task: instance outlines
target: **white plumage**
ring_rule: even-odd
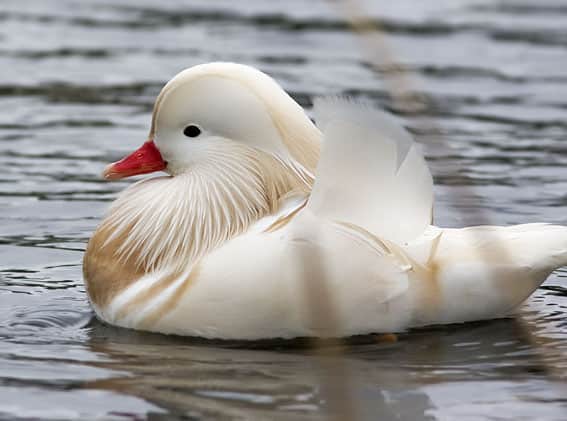
[[[156,103],[150,137],[161,154],[158,159],[172,176],[137,183],[122,193],[89,243],[84,265],[87,290],[99,318],[120,326],[175,334],[232,339],[365,334],[372,332],[392,332],[430,324],[461,322],[505,316],[525,300],[555,268],[567,264],[567,228],[543,223],[504,227],[473,227],[461,229],[444,229],[432,226],[433,181],[418,147],[393,117],[366,104],[338,99],[316,101],[315,116],[322,135],[296,103],[267,76],[250,67],[228,63],[214,63],[186,70],[167,85]],[[328,295],[337,314],[338,328],[330,332],[311,315],[311,302],[306,295],[306,282]],[[199,126],[201,135],[192,140],[182,136],[183,128],[188,124]],[[114,164],[106,174],[119,175],[121,164]]]
[[[318,99],[314,108],[316,120],[324,135],[324,144],[317,170],[317,179],[310,198],[309,208],[319,216],[354,224],[389,240],[401,243],[412,239],[421,234],[432,221],[433,191],[433,182],[425,161],[407,131],[388,114],[373,108],[368,104],[335,98],[330,100]]]

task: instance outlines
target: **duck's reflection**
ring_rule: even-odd
[[[321,373],[317,357],[310,350],[308,341],[278,341],[247,343],[213,343],[200,340],[143,333],[110,327],[92,321],[89,342],[92,351],[108,355],[112,362],[101,364],[130,375],[86,383],[84,387],[110,390],[143,398],[167,410],[170,416],[188,414],[198,417],[315,419],[324,417],[327,404],[321,390],[321,383],[344,382],[344,378],[334,378],[333,373]],[[396,342],[384,343],[371,336],[353,339],[343,348],[350,378],[350,388],[359,419],[404,420],[428,420],[437,418],[435,414],[443,413],[443,408],[437,408],[428,392],[434,385],[436,393],[458,394],[453,398],[467,403],[466,386],[452,391],[452,385],[468,381],[478,387],[479,382],[501,381],[511,384],[539,377],[545,380],[545,373],[539,357],[533,348],[523,337],[522,332],[514,318],[417,331],[400,335]],[[486,396],[487,403],[495,397]]]

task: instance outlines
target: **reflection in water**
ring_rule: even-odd
[[[92,320],[88,344],[93,353],[107,356],[109,360],[95,366],[129,372],[111,377],[87,382],[82,387],[107,390],[138,397],[179,415],[186,413],[204,417],[223,416],[230,418],[267,417],[280,414],[299,419],[320,418],[327,406],[321,393],[317,357],[311,355],[306,341],[271,341],[247,343],[227,343],[149,334],[112,328]],[[374,336],[352,338],[344,350],[353,382],[352,387],[359,417],[373,420],[378,413],[383,420],[431,420],[450,415],[452,410],[437,406],[448,397],[454,402],[462,404],[468,401],[471,391],[467,383],[480,387],[499,385],[496,393],[478,395],[476,404],[481,405],[482,411],[475,406],[468,409],[470,415],[488,413],[511,400],[530,402],[529,413],[538,414],[541,406],[557,401],[557,416],[561,413],[559,396],[548,382],[538,354],[523,338],[514,319],[504,319],[495,321],[422,330],[400,335],[396,343],[380,344]],[[541,391],[535,390],[529,385],[536,379],[541,383]],[[331,382],[342,381],[326,376],[322,381]],[[539,399],[547,400],[538,404]]]
[[[372,73],[346,23],[324,0],[273,2],[260,1],[148,0],[27,0],[0,1],[0,291],[0,419],[143,419],[219,418],[224,419],[322,419],[328,406],[323,385],[342,381],[323,374],[306,341],[257,343],[215,343],[134,332],[105,326],[95,321],[86,301],[81,272],[82,249],[109,203],[129,182],[105,183],[98,177],[103,166],[139,146],[147,132],[152,104],[163,83],[184,67],[211,60],[230,60],[254,65],[276,77],[297,101],[309,109],[313,96],[340,93],[354,95],[394,110],[381,74]],[[420,133],[436,182],[436,223],[442,227],[474,224],[480,208],[497,224],[546,221],[566,224],[567,188],[567,119],[566,37],[567,13],[563,0],[527,1],[453,0],[449,2],[392,1],[367,3],[375,16],[383,16],[388,40],[400,60],[419,77],[419,89],[433,105],[424,119],[433,118],[440,132]],[[567,337],[565,271],[558,271],[528,302],[525,315],[535,327],[535,348],[513,319],[414,331],[400,336],[395,344],[367,337],[353,339],[345,349],[358,411],[362,419],[400,420],[515,419],[562,420],[567,412],[564,390],[550,380],[546,368],[567,377]],[[413,131],[429,126],[412,117],[407,123]],[[474,184],[474,192],[463,191],[463,184]],[[452,143],[449,151],[440,136]]]

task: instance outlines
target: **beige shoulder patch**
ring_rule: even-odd
[[[89,242],[83,258],[83,273],[87,292],[92,302],[101,309],[108,305],[115,296],[144,275],[144,270],[137,265],[136,261],[139,257],[137,253],[133,253],[126,259],[118,259],[117,250],[124,241],[126,234],[119,235],[107,244],[104,244],[113,232],[104,221],[95,232]],[[130,230],[124,230],[125,234]]]

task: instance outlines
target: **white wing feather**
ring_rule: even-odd
[[[410,135],[391,115],[373,108],[367,104],[354,102],[343,99],[317,100],[314,108],[316,121],[324,136],[323,148],[317,170],[316,181],[307,207],[317,215],[331,220],[342,221],[357,225],[380,237],[401,244],[420,236],[431,223],[433,200],[433,181],[425,160]]]

